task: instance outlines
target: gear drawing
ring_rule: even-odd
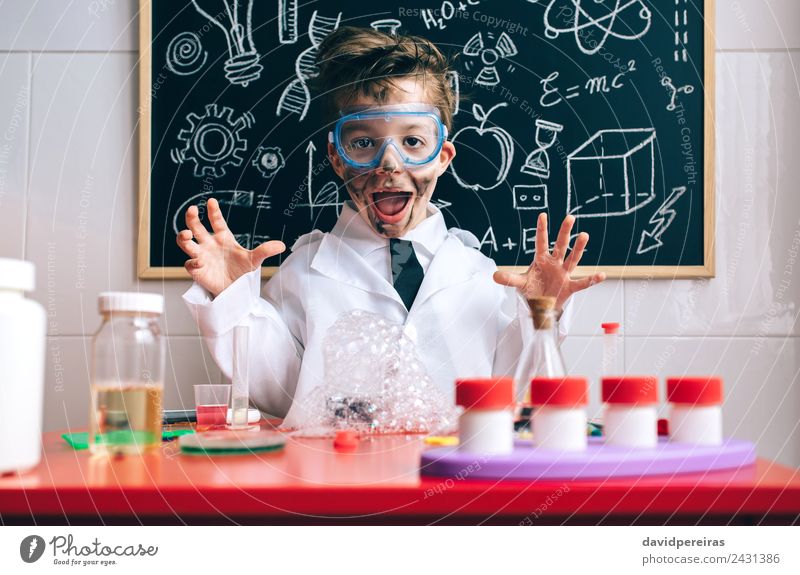
[[[273,177],[277,171],[284,167],[285,161],[283,156],[279,147],[271,147],[259,146],[251,163],[259,170],[263,177],[269,179]]]
[[[253,115],[248,111],[234,120],[232,108],[225,106],[219,107],[215,104],[207,104],[203,116],[193,112],[187,115],[188,128],[181,129],[176,139],[186,143],[183,148],[174,148],[170,155],[174,162],[181,164],[187,161],[194,161],[194,176],[199,177],[207,176],[220,177],[225,175],[225,167],[228,165],[236,167],[241,166],[244,158],[243,154],[247,148],[247,140],[242,137],[242,131],[255,123]]]

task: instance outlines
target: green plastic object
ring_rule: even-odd
[[[88,449],[89,445],[88,440],[89,436],[88,432],[80,432],[76,433],[66,433],[62,434],[62,438],[72,447],[76,450],[83,450]],[[186,428],[185,429],[169,430],[163,431],[162,438],[165,441],[169,441],[183,435],[195,433],[194,429]],[[115,443],[122,443],[116,440],[122,438],[115,438]],[[133,443],[135,441],[126,441],[129,443]],[[140,441],[144,441],[145,438],[141,438]],[[138,438],[128,438],[133,440]]]
[[[286,436],[279,432],[263,430],[259,431],[210,431],[180,438],[179,443],[181,452],[188,455],[232,455],[253,454],[278,450],[282,449],[286,442]]]

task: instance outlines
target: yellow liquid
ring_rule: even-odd
[[[109,386],[97,385],[92,386],[92,403],[89,439],[91,453],[128,454],[137,454],[156,448],[161,445],[162,429],[162,404],[163,386],[146,385],[123,386],[114,385]]]

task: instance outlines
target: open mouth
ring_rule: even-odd
[[[391,224],[400,222],[405,216],[412,203],[411,199],[413,194],[406,191],[377,191],[372,193],[372,205],[376,214],[384,223]]]

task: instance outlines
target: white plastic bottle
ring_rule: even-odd
[[[602,382],[602,399],[605,404],[604,413],[604,443],[627,447],[650,448],[657,446],[657,426],[658,378],[651,376],[619,376],[615,377],[603,377]]]
[[[512,378],[486,378],[484,379],[465,379],[456,381],[456,404],[465,408],[459,419],[459,450],[477,454],[496,455],[508,454],[513,451],[514,437],[513,430],[514,382]]]
[[[41,441],[43,406],[46,329],[46,316],[44,308],[37,302],[25,298],[24,292],[33,290],[35,286],[35,269],[32,263],[20,260],[0,258],[0,364],[2,371],[0,382],[0,474],[23,471],[37,465],[41,457]]]
[[[587,427],[586,406],[588,402],[587,391],[588,386],[585,377],[564,377],[562,378],[534,378],[531,383],[531,402],[534,408],[532,423],[534,445],[541,448],[574,451],[581,451],[587,449]]]
[[[672,377],[667,379],[667,400],[671,404],[670,415],[670,441],[700,445],[719,445],[723,442],[722,427],[722,415],[723,387],[721,378],[717,377]]]

